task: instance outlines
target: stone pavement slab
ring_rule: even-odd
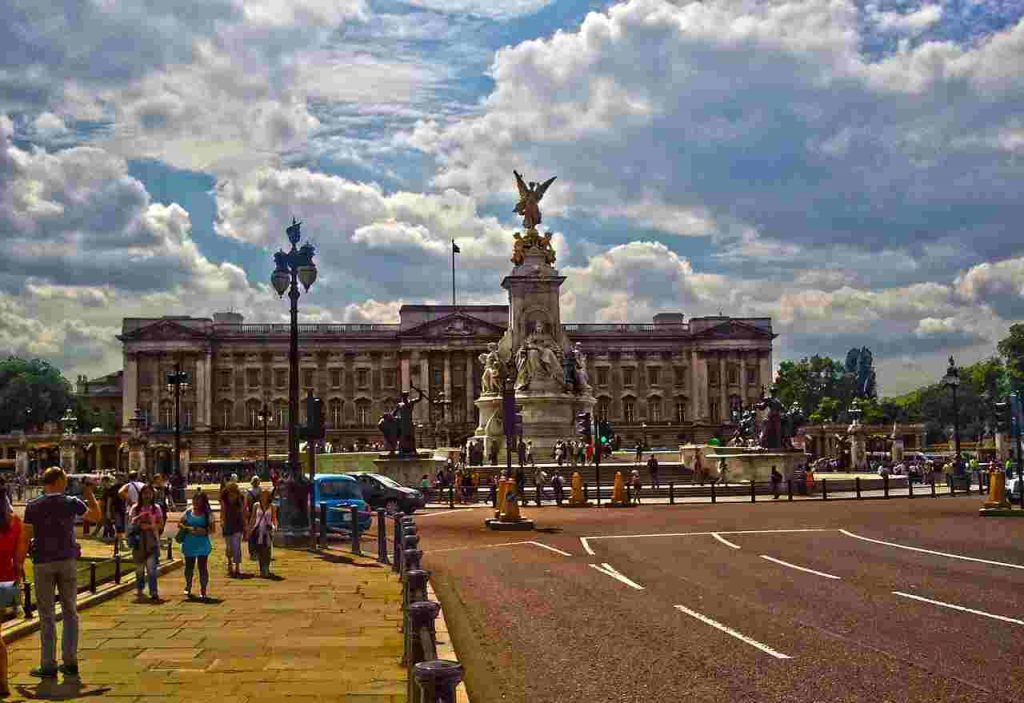
[[[211,560],[211,603],[185,600],[181,570],[160,577],[162,604],[136,603],[131,592],[81,612],[80,655],[81,683],[68,679],[42,684],[27,674],[40,658],[38,633],[10,643],[11,700],[64,700],[169,701],[202,699],[219,703],[246,703],[250,701],[348,701],[364,703],[397,703],[406,699],[405,670],[399,665],[403,648],[400,624],[401,584],[396,574],[368,559],[331,552],[326,557],[298,550],[276,550],[273,568],[280,580],[226,578],[221,550],[216,548]],[[256,569],[249,561],[243,568]]]

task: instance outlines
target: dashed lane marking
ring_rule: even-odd
[[[644,587],[633,581],[614,569],[609,563],[604,563],[599,566],[595,564],[589,564],[590,567],[627,585],[637,590],[645,590]]]
[[[711,534],[716,540],[729,547],[735,549],[739,550],[740,546],[723,538],[720,533],[715,532]]]
[[[477,508],[461,508],[463,509],[442,510],[434,512],[423,512],[413,515],[417,518],[422,518],[457,513],[464,513],[470,511],[477,510]]]
[[[771,562],[797,570],[835,580],[840,580],[842,577],[818,571],[787,562],[767,555],[761,554],[760,557]]]
[[[460,551],[464,551],[522,545],[530,545],[540,547],[558,554],[569,557],[573,556],[571,553],[537,541],[528,540],[523,541],[509,542],[496,544],[467,546],[437,549],[430,550],[428,554],[433,554]]]
[[[675,605],[674,607],[684,613],[705,623],[778,659],[790,659],[791,657],[785,654],[779,652],[764,644],[744,635],[741,633],[698,612],[692,610],[682,605]]]
[[[574,556],[568,552],[552,546],[547,544],[536,541],[529,541],[529,543],[564,556],[569,557]]]
[[[953,604],[935,600],[916,595],[898,591],[892,591],[895,595],[939,606],[1007,622],[1019,625],[1024,625],[1024,621],[1000,615],[990,613]]]
[[[884,541],[855,534],[844,529],[838,529],[841,533],[852,538],[868,542],[916,552],[940,556],[955,559],[1004,567],[1024,570],[1024,565],[1010,563],[984,559],[920,548]]]
[[[710,531],[675,533],[635,534],[593,536],[579,538],[585,552],[592,556],[596,555],[590,544],[590,540],[606,539],[673,537],[723,535],[770,534],[820,532],[834,531],[835,528],[799,528],[793,529],[746,530],[730,531]]]

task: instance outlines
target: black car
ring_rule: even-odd
[[[387,476],[371,473],[349,473],[360,485],[365,500],[373,510],[384,508],[390,515],[400,511],[406,514],[410,514],[425,506],[426,502],[425,497],[421,491],[401,485]]]

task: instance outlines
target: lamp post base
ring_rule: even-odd
[[[485,524],[489,529],[497,531],[529,531],[534,529],[534,521],[531,519],[525,519],[516,520],[486,519]]]
[[[274,536],[274,542],[276,546],[306,546],[310,544],[309,493],[311,483],[302,476],[287,476],[278,483],[277,492],[279,496],[278,513],[278,528]]]

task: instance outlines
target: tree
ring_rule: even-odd
[[[1010,381],[1017,386],[1024,384],[1024,323],[1016,323],[1010,326],[1008,336],[998,342],[997,349],[1003,359],[1006,371]]]
[[[43,422],[59,420],[68,408],[76,405],[71,385],[55,367],[39,359],[27,360],[12,356],[0,362],[0,432],[7,433],[16,429],[24,430],[42,426]]]

